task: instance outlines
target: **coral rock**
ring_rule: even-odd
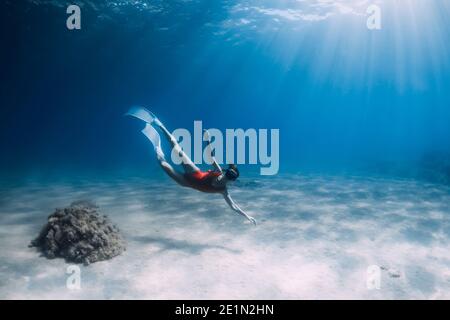
[[[125,251],[125,243],[117,227],[110,222],[105,215],[98,214],[98,207],[89,202],[74,202],[68,208],[58,209],[48,217],[48,222],[42,229],[38,237],[31,242],[30,246],[39,248],[43,255],[51,259],[58,257],[64,258],[67,262],[88,264],[99,261],[111,259]]]

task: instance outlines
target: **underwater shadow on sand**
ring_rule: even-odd
[[[179,240],[161,237],[141,236],[134,236],[132,237],[128,237],[129,241],[135,241],[144,244],[152,244],[157,246],[160,248],[159,252],[163,251],[174,250],[182,251],[188,254],[199,254],[206,250],[216,249],[223,250],[228,252],[237,254],[241,253],[241,250],[236,250],[225,247],[224,246],[208,244],[196,243],[188,241],[183,240]]]

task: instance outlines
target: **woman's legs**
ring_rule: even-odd
[[[200,170],[192,161],[186,154],[178,143],[176,139],[158,119],[156,117],[153,123],[159,127],[164,134],[168,141],[170,142],[174,152],[176,152],[182,161],[182,165],[184,169],[185,173],[191,173],[195,172],[200,171]]]
[[[174,171],[172,167],[165,161],[163,152],[162,152],[159,134],[156,131],[150,124],[154,124],[158,126],[162,131],[168,140],[171,144],[173,149],[178,155],[181,159],[182,163],[185,173],[190,173],[195,172],[200,170],[191,160],[185,153],[179,145],[175,138],[165,127],[155,115],[145,108],[141,107],[132,107],[127,113],[126,115],[132,116],[137,118],[147,123],[147,125],[144,129],[143,132],[155,146],[155,150],[158,156],[158,160],[162,163],[160,159],[164,159],[165,164],[163,168],[165,169],[170,167],[172,172]]]
[[[183,175],[176,171],[165,159],[165,157],[161,147],[160,137],[158,133],[151,125],[147,123],[145,127],[141,132],[151,141],[154,146],[158,161],[163,170],[174,180],[179,184],[183,186],[188,185]]]

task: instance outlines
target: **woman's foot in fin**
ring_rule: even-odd
[[[154,124],[160,125],[161,123],[154,114],[150,111],[143,107],[136,106],[129,109],[129,111],[124,115],[132,116],[137,118],[149,124],[156,123]]]

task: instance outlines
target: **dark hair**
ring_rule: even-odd
[[[236,165],[232,164],[230,164],[226,170],[225,172],[225,176],[230,180],[234,181],[235,180],[239,177],[239,170],[238,170]]]

